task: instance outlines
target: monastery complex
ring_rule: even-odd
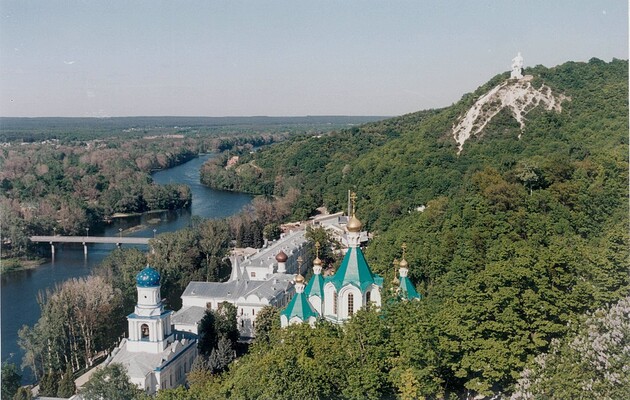
[[[232,271],[226,282],[190,282],[182,295],[182,308],[176,312],[166,310],[162,302],[160,291],[160,273],[149,266],[136,275],[137,302],[134,312],[128,316],[128,335],[112,353],[103,364],[120,363],[125,367],[132,382],[149,394],[183,384],[197,354],[197,343],[199,335],[199,325],[208,310],[217,310],[224,301],[235,305],[237,312],[237,323],[241,340],[249,340],[255,336],[255,317],[265,305],[280,308],[281,327],[299,323],[309,323],[312,327],[319,318],[335,324],[344,324],[362,307],[381,307],[384,278],[373,273],[364,256],[360,245],[368,240],[367,232],[362,231],[362,223],[355,215],[353,206],[349,219],[340,213],[314,218],[313,225],[322,227],[345,246],[343,260],[337,271],[327,276],[322,275],[323,266],[319,256],[319,242],[314,246],[306,239],[304,227],[296,223],[295,229],[285,233],[276,241],[267,243],[263,249],[244,249],[231,255]],[[409,300],[421,298],[407,276],[407,263],[404,259],[405,249],[403,245],[403,259],[399,264],[399,276],[394,282],[401,298]],[[307,283],[305,277],[308,266],[312,266],[312,276]]]

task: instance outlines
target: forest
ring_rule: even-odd
[[[525,69],[536,85],[544,84],[567,97],[561,114],[534,108],[527,116],[524,132],[510,114],[502,111],[485,129],[483,137],[471,139],[460,156],[450,132],[455,121],[482,95],[509,76],[499,74],[449,108],[428,110],[323,134],[300,135],[254,152],[233,150],[203,167],[204,182],[218,188],[264,194],[252,210],[229,221],[202,221],[194,228],[162,236],[164,247],[148,260],[160,270],[170,307],[177,308],[176,294],[191,278],[222,279],[228,266],[221,262],[230,240],[251,243],[285,218],[306,219],[322,204],[332,211],[345,209],[348,188],[358,192],[357,216],[374,235],[364,252],[373,271],[385,277],[383,308],[362,310],[342,328],[321,321],[314,329],[302,324],[280,329],[276,308],[258,314],[256,339],[244,356],[215,368],[220,340],[213,341],[215,357],[208,349],[189,376],[190,387],[158,392],[157,399],[295,399],[450,399],[495,398],[532,399],[600,398],[617,399],[630,390],[630,346],[628,195],[628,61],[591,59],[588,63],[570,62],[551,68],[540,66]],[[44,375],[87,366],[93,353],[108,347],[106,343],[91,349],[82,340],[74,343],[61,340],[54,348],[40,338],[51,336],[63,338],[69,326],[60,323],[64,302],[42,302],[43,316],[35,327],[27,327],[20,334],[28,356],[24,363]],[[134,250],[115,252],[95,273],[106,293],[119,293],[110,305],[128,309],[133,298],[133,276],[148,259]],[[392,289],[393,259],[401,258],[401,244],[406,243],[409,275],[423,297],[420,301],[401,301]],[[79,362],[67,361],[73,346],[81,349]],[[94,336],[111,343],[111,335],[102,330]],[[227,168],[232,155],[239,154],[238,163]],[[81,314],[71,317],[81,322]]]
[[[383,320],[373,316],[374,325],[363,323],[362,352],[343,340],[355,330],[354,321],[341,331],[329,328],[286,330],[266,351],[253,352],[223,375],[214,378],[210,392],[236,398],[291,398],[287,393],[306,398],[460,398],[517,393],[517,384],[527,371],[537,371],[540,392],[552,398],[580,398],[584,392],[591,398],[616,398],[614,394],[630,388],[630,374],[617,363],[601,369],[586,358],[575,360],[571,343],[587,333],[584,320],[600,316],[627,295],[630,287],[628,254],[628,62],[619,59],[608,63],[593,58],[587,63],[569,62],[553,68],[539,66],[523,71],[534,76],[534,85],[543,83],[568,97],[560,114],[537,109],[530,112],[520,141],[518,123],[507,113],[501,113],[486,127],[483,137],[473,139],[459,156],[450,132],[454,122],[478,98],[508,76],[498,75],[451,107],[402,116],[319,137],[299,137],[242,158],[222,177],[238,190],[279,194],[290,188],[301,190],[302,199],[295,204],[294,213],[308,215],[322,203],[332,210],[344,209],[349,187],[359,193],[358,216],[376,236],[366,249],[367,260],[377,273],[393,278],[392,260],[400,255],[400,244],[407,243],[410,275],[425,299],[417,303],[392,305],[382,311]],[[259,370],[272,371],[282,368],[299,383],[290,387],[292,379],[268,378],[254,373]],[[629,332],[627,306],[620,306],[624,311],[621,328],[627,345]],[[325,357],[332,353],[355,362],[348,367]],[[626,360],[630,355],[617,344],[609,355]],[[548,352],[557,365],[540,367],[540,356]],[[568,368],[571,363],[600,372],[588,377],[578,367]],[[572,357],[551,356],[561,348],[572,352]],[[559,391],[556,386],[561,382],[573,382]],[[304,378],[317,376],[310,387]]]
[[[7,141],[0,146],[0,225],[7,228],[2,230],[3,257],[34,257],[35,249],[27,239],[30,235],[51,234],[73,235],[98,225],[117,214],[139,213],[152,210],[178,209],[190,205],[191,193],[186,185],[155,185],[151,178],[151,172],[181,164],[203,152],[241,151],[245,152],[294,136],[324,133],[336,128],[376,119],[376,117],[226,118],[143,117],[102,119],[84,118],[0,118],[0,133]]]

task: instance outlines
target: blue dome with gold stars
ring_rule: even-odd
[[[148,266],[136,275],[136,282],[138,287],[154,287],[160,285],[160,275],[158,271],[147,265]]]

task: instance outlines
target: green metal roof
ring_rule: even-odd
[[[356,247],[351,247],[346,254],[338,270],[335,275],[326,279],[327,282],[332,282],[337,291],[349,284],[356,286],[363,292],[373,283],[382,288],[383,278],[372,273],[360,248]]]
[[[285,309],[281,311],[281,315],[284,315],[289,321],[296,316],[305,321],[312,316],[317,318],[319,315],[312,306],[308,300],[304,293],[296,293]]]
[[[304,292],[307,297],[314,296],[319,296],[323,301],[324,295],[324,288],[323,290],[324,282],[324,277],[320,274],[314,274],[308,283],[306,287]]]
[[[415,288],[407,276],[400,278],[400,293],[402,297],[408,300],[416,299],[420,299],[423,297],[419,294],[418,294]]]

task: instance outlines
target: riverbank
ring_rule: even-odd
[[[56,246],[55,260],[49,259],[41,265],[29,270],[2,274],[1,306],[1,352],[2,362],[11,362],[20,365],[25,352],[18,346],[18,332],[24,325],[33,326],[42,314],[37,299],[38,293],[43,292],[70,279],[76,279],[88,276],[116,247],[111,244],[90,244],[87,258],[81,245],[64,245]],[[237,213],[251,201],[251,196],[212,190],[199,183],[199,169],[203,162],[214,155],[205,155],[173,168],[155,173],[152,177],[156,184],[181,183],[191,187],[192,199],[191,207],[162,213],[153,212],[137,216],[115,219],[108,223],[96,225],[89,230],[90,236],[100,236],[115,237],[119,236],[150,237],[163,233],[174,232],[190,226],[193,216],[210,219],[228,217]],[[34,383],[35,379],[30,370],[25,369],[22,384]],[[49,247],[42,243],[42,252],[47,252]],[[123,249],[135,246],[123,245]],[[139,250],[144,251],[147,246],[142,246]]]
[[[5,259],[0,259],[0,275],[10,272],[26,270],[35,268],[41,265],[47,261],[43,258],[30,259],[16,258],[7,258]]]

